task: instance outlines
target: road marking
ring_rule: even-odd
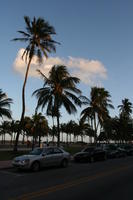
[[[133,165],[129,165],[131,166],[126,166],[111,170],[112,171],[106,172],[102,172],[98,174],[86,177],[81,178],[67,183],[61,184],[47,188],[44,188],[40,190],[35,192],[27,193],[18,197],[11,199],[9,200],[29,200],[34,199],[38,197],[44,196],[50,193],[51,193],[62,190],[66,189],[83,184],[90,181],[93,181],[99,178],[105,177],[110,175],[114,175],[112,174],[127,170],[128,169],[133,167]]]

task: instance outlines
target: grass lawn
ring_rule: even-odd
[[[64,147],[64,150],[68,152],[72,155],[80,151],[85,147],[81,146],[69,146],[67,147],[68,146]]]

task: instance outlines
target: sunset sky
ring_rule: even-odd
[[[23,50],[26,46],[26,43],[14,42],[10,41],[16,37],[20,37],[16,30],[25,30],[25,25],[23,17],[26,15],[32,19],[34,17],[42,17],[48,21],[53,27],[54,25],[57,35],[53,38],[57,41],[61,43],[61,45],[57,45],[56,53],[49,55],[47,62],[44,58],[44,62],[40,67],[36,63],[36,58],[33,60],[26,88],[26,115],[31,116],[34,112],[36,104],[36,99],[31,96],[34,90],[35,90],[43,86],[43,82],[36,73],[36,69],[39,68],[47,75],[52,65],[57,64],[63,64],[67,66],[69,71],[71,74],[80,78],[81,82],[78,86],[89,99],[90,89],[93,86],[101,86],[110,92],[112,101],[115,108],[111,113],[112,116],[118,115],[118,111],[117,107],[121,102],[122,99],[127,98],[133,103],[133,0],[61,0],[25,0],[21,1],[15,0],[2,0],[0,3],[0,29],[1,35],[0,39],[1,65],[1,69],[0,88],[12,98],[14,103],[11,107],[14,119],[20,119],[21,109],[21,93],[24,76],[24,72],[26,65],[22,60],[21,57]],[[78,109],[77,115],[69,117],[66,112],[62,109],[62,121],[67,121],[71,119],[79,119],[81,109]],[[43,112],[45,115],[45,110]]]

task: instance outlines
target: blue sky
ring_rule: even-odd
[[[0,44],[1,60],[0,58],[1,66],[0,88],[5,92],[13,99],[14,103],[12,106],[13,118],[18,119],[20,118],[21,110],[21,92],[23,81],[22,71],[14,69],[14,63],[15,59],[21,60],[16,56],[19,50],[26,47],[26,44],[18,42],[12,42],[11,39],[19,36],[16,30],[25,30],[25,26],[23,16],[27,15],[32,18],[33,16],[42,17],[49,21],[49,23],[55,27],[57,34],[58,35],[54,38],[62,44],[57,47],[56,53],[48,56],[51,58],[63,60],[69,65],[69,69],[73,71],[75,68],[71,65],[76,62],[76,66],[82,82],[79,86],[85,96],[89,97],[90,89],[92,85],[89,81],[85,83],[87,72],[88,72],[88,77],[93,78],[93,84],[101,84],[105,89],[109,91],[112,97],[112,102],[115,107],[115,110],[110,112],[112,116],[117,115],[118,111],[117,107],[123,98],[128,98],[133,103],[133,53],[133,0],[85,0],[39,0],[35,1],[31,0],[25,0],[21,1],[15,0],[2,0],[0,6],[0,18],[1,30]],[[26,114],[31,116],[34,112],[36,101],[31,95],[34,90],[42,86],[43,82],[39,79],[32,76],[28,80],[26,88],[26,105],[27,109]],[[63,109],[62,120],[75,119],[79,118],[80,108],[77,115],[69,117]],[[94,80],[91,73],[90,75],[94,63],[90,61],[96,61],[96,69],[101,70],[97,72],[95,79]],[[84,64],[83,63],[84,72],[81,68],[81,60],[85,63],[90,70],[84,68]],[[74,60],[70,66],[71,57]]]

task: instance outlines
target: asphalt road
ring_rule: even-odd
[[[18,172],[13,169],[0,171],[0,200],[58,200],[69,200],[73,199],[80,200],[84,199],[95,200],[133,200],[133,157],[127,157],[125,158],[108,160],[103,162],[98,162],[90,164],[77,164],[71,163],[68,168],[51,168],[42,170],[36,173],[28,172]]]

